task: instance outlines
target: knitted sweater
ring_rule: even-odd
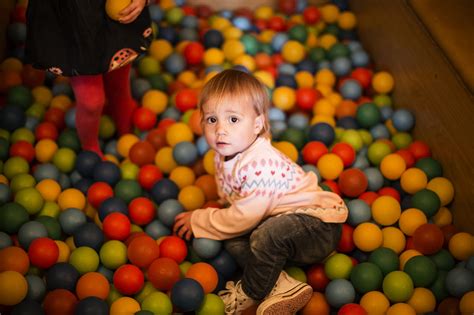
[[[303,213],[319,218],[324,222],[333,223],[340,223],[346,221],[348,210],[341,198],[335,193],[324,191],[319,187],[317,176],[312,172],[307,173],[299,166],[278,150],[272,146],[270,140],[260,137],[246,150],[238,154],[232,159],[224,162],[224,157],[216,154],[215,161],[216,179],[219,193],[231,206],[219,209],[215,208],[198,209],[192,212],[191,225],[195,237],[222,240],[236,237],[247,233],[254,229],[260,222],[268,217],[290,213]]]

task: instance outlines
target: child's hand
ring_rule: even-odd
[[[193,233],[192,231],[191,222],[191,212],[185,212],[178,214],[175,218],[175,223],[173,229],[173,233],[189,241],[190,240]]]
[[[121,11],[119,13],[120,16],[119,21],[120,23],[127,24],[133,22],[139,15],[142,11],[143,9],[146,5],[146,0],[132,0],[132,2],[125,8]]]

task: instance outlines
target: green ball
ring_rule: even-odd
[[[61,133],[58,138],[57,142],[59,147],[62,148],[69,148],[73,150],[75,152],[79,152],[81,148],[80,140],[79,139],[75,130],[76,129],[66,129],[61,132]]]
[[[165,293],[158,291],[151,293],[145,298],[141,304],[141,309],[153,312],[153,314],[171,314],[173,310],[173,306],[171,301],[169,297]]]
[[[6,103],[18,106],[26,110],[32,103],[33,101],[33,97],[30,89],[24,86],[20,85],[16,86],[13,86],[8,90]]]
[[[302,270],[304,269],[294,266],[289,267],[285,268],[285,270],[288,274],[288,275],[297,280],[301,282],[306,283],[307,281],[306,273]]]
[[[415,165],[415,167],[416,167],[422,170],[427,176],[428,180],[430,180],[436,177],[442,177],[443,175],[443,169],[441,163],[430,157],[425,157],[427,158],[422,158],[417,161]]]
[[[305,44],[308,36],[308,32],[306,26],[302,24],[299,24],[292,26],[288,31],[289,38],[292,40],[295,40],[301,43]]]
[[[439,197],[434,191],[427,189],[422,189],[414,194],[411,199],[411,203],[412,207],[419,209],[424,212],[428,219],[432,217],[432,216],[436,214],[441,206],[441,202]]]
[[[124,243],[117,240],[111,240],[104,243],[101,248],[99,252],[100,258],[101,263],[107,268],[112,270],[116,269],[127,262],[127,247]]]
[[[29,142],[29,143],[34,144],[36,140],[35,141],[35,136],[33,132],[29,129],[24,127],[20,128],[19,128],[12,132],[10,139],[11,143],[15,143],[21,140],[23,140]]]
[[[161,70],[160,64],[157,59],[154,58],[150,56],[146,56],[142,58],[141,58],[139,62],[138,63],[138,71],[141,76],[145,77],[150,75],[159,73]]]
[[[262,43],[260,46],[260,50],[263,54],[264,53],[271,55],[274,53],[272,48],[271,43]]]
[[[328,278],[332,280],[337,279],[348,279],[352,270],[353,266],[352,261],[350,257],[344,254],[340,253],[336,253],[327,259],[324,266],[324,270]]]
[[[11,190],[14,194],[22,189],[34,187],[36,184],[36,179],[31,175],[27,173],[23,173],[21,174],[15,175],[10,182],[10,186]]]
[[[111,138],[115,134],[116,130],[115,124],[111,117],[107,115],[104,115],[100,117],[99,134],[100,139],[106,140]]]
[[[436,265],[439,271],[440,270],[444,270],[448,271],[454,268],[455,266],[455,260],[451,253],[447,250],[443,248],[442,249],[437,252],[437,253],[430,256],[428,256]]]
[[[376,105],[380,107],[387,106],[392,106],[392,99],[389,95],[385,94],[378,94],[373,97],[373,101]]]
[[[323,29],[322,33],[327,34],[331,34],[337,37],[339,37],[340,31],[340,29],[337,24],[327,24],[325,28]]]
[[[350,144],[354,149],[357,152],[363,147],[364,141],[360,133],[356,130],[352,129],[348,129],[343,132],[340,138],[340,142],[344,142]]]
[[[23,206],[27,211],[31,215],[38,213],[42,208],[44,203],[44,199],[38,190],[32,187],[22,189],[15,194],[14,201]]]
[[[168,10],[167,10],[165,15],[166,21],[172,25],[177,25],[180,23],[184,16],[184,14],[183,10],[179,7],[174,7]]]
[[[60,240],[62,235],[62,232],[61,227],[59,223],[55,218],[48,216],[38,216],[35,220],[43,224],[46,228],[48,232],[48,237],[55,240]]]
[[[9,156],[9,150],[10,144],[8,140],[0,137],[0,160],[5,161]]]
[[[256,37],[250,34],[244,34],[240,39],[240,40],[243,44],[245,48],[246,53],[252,56],[254,56],[259,52],[260,48],[260,44]]]
[[[391,140],[396,147],[397,149],[401,149],[406,148],[412,143],[413,139],[410,133],[404,132],[397,132],[397,133],[393,135]]]
[[[134,199],[142,195],[143,191],[140,185],[137,181],[133,180],[126,179],[122,179],[115,185],[114,190],[114,195],[119,198],[123,199],[127,204],[129,203]]]
[[[156,292],[157,290],[150,281],[146,281],[143,287],[140,291],[140,292],[135,295],[134,298],[140,303],[142,303],[149,294],[153,292]],[[143,307],[142,308],[143,310]]]
[[[39,103],[35,103],[31,105],[26,111],[27,116],[29,116],[37,118],[38,120],[42,120],[44,116],[46,110],[44,105],[38,104]]]
[[[385,156],[391,153],[391,149],[389,145],[386,143],[379,141],[377,141],[368,146],[367,156],[371,164],[378,166],[382,160]]]
[[[112,285],[111,284],[109,294],[106,299],[106,302],[110,305],[116,300],[121,297],[124,296]]]
[[[370,291],[379,290],[382,284],[383,279],[383,275],[381,270],[376,264],[369,262],[362,262],[354,267],[351,273],[350,278],[351,282],[358,293],[362,294],[366,293]]]
[[[411,278],[415,287],[427,287],[433,283],[436,277],[437,273],[437,269],[436,264],[428,257],[423,255],[419,255],[413,257],[408,260],[404,266],[403,271],[407,273]]]
[[[376,125],[381,122],[381,114],[379,109],[378,106],[373,103],[365,103],[358,106],[356,114],[356,119],[358,123],[361,127],[369,129],[370,128]]]
[[[388,274],[385,277],[382,284],[383,292],[391,302],[395,303],[407,301],[411,296],[414,289],[413,282],[408,274],[402,271],[393,271]]]
[[[350,53],[350,49],[344,44],[339,42],[340,43],[336,43],[332,46],[331,47],[328,52],[328,56],[330,60],[333,60],[339,57],[349,57],[351,52]]]
[[[4,175],[10,180],[15,176],[19,174],[29,173],[30,167],[27,161],[23,158],[18,156],[15,156],[10,158],[5,162],[4,167]]]
[[[54,155],[52,161],[55,166],[63,173],[69,173],[73,171],[75,167],[76,158],[76,154],[72,149],[64,147],[62,147],[57,150]]]
[[[88,272],[92,272],[96,271],[99,265],[99,256],[95,250],[91,248],[86,246],[82,246],[77,248],[73,250],[71,254],[70,253],[69,263],[75,267],[81,275]]]
[[[5,204],[0,207],[0,231],[6,232],[8,234],[16,234],[21,226],[25,223],[29,221],[29,215],[27,210],[21,205],[15,202],[10,202]]]
[[[382,272],[384,276],[391,272],[399,269],[399,258],[396,252],[389,248],[384,247],[380,247],[372,252],[369,256],[368,261],[369,262],[373,263],[379,267]]]
[[[126,162],[121,165],[120,164],[120,168],[122,179],[133,180],[134,180],[137,178],[139,171],[140,168],[135,164],[131,162]]]
[[[295,145],[295,147],[299,150],[301,150],[306,143],[307,141],[306,135],[304,131],[293,128],[287,128],[287,129],[283,131],[279,138],[280,141],[287,141]]]
[[[438,303],[445,299],[446,298],[450,295],[448,289],[447,291],[446,283],[446,279],[448,272],[449,271],[443,270],[439,270],[436,278],[429,288],[432,292],[436,299]]]
[[[320,47],[314,47],[309,50],[309,57],[312,61],[317,62],[321,62],[325,60],[326,60],[326,52],[324,48]]]
[[[147,79],[150,84],[152,89],[160,90],[163,91],[167,91],[167,87],[168,85],[162,74],[156,73],[148,76]]]
[[[223,315],[225,310],[225,306],[223,300],[218,296],[212,293],[211,293],[204,295],[204,299],[201,305],[196,311],[196,315]]]

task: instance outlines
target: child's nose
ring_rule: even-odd
[[[226,129],[224,124],[222,123],[217,123],[217,125],[216,130],[218,134],[224,134],[226,133]]]

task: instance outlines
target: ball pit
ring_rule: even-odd
[[[211,8],[168,1],[152,2],[149,8],[154,24],[154,38],[147,54],[137,62],[131,79],[132,93],[140,107],[131,116],[134,132],[118,137],[110,116],[102,116],[100,139],[106,154],[103,161],[96,153],[81,150],[75,129],[73,95],[67,79],[50,75],[23,64],[18,51],[0,63],[0,275],[0,312],[4,307],[16,314],[54,313],[91,312],[98,314],[193,312],[197,314],[219,314],[224,312],[223,301],[213,292],[234,276],[239,267],[218,241],[200,238],[187,243],[170,234],[177,213],[215,204],[218,197],[214,179],[213,154],[203,139],[197,102],[203,84],[222,69],[233,67],[251,73],[265,83],[272,101],[271,121],[274,144],[291,159],[318,173],[323,189],[332,190],[345,198],[350,213],[336,254],[319,264],[295,271],[294,276],[309,283],[315,291],[309,303],[301,310],[302,314],[330,313],[347,314],[369,313],[410,314],[458,309],[472,314],[472,258],[474,254],[473,235],[455,229],[449,207],[455,194],[453,185],[427,144],[411,136],[416,120],[413,112],[394,106],[391,96],[396,80],[389,72],[372,68],[368,55],[355,35],[356,17],[341,0],[318,7],[302,1],[278,1],[278,8],[260,7],[252,12],[244,10],[214,12]],[[7,35],[12,45],[22,49],[26,4],[19,2],[11,16],[13,20]]]

